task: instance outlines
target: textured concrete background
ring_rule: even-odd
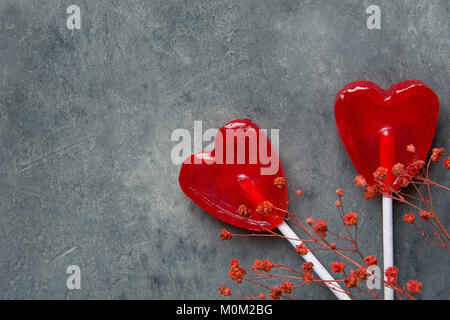
[[[242,238],[223,243],[218,236],[221,229],[227,226],[201,210],[182,194],[177,183],[179,167],[170,162],[170,152],[175,143],[169,140],[175,128],[193,129],[193,120],[202,120],[205,128],[218,127],[236,118],[250,117],[263,128],[280,128],[281,157],[291,193],[300,186],[305,192],[304,198],[292,204],[291,209],[304,217],[326,218],[336,231],[338,216],[333,204],[337,186],[347,189],[346,207],[360,213],[360,240],[363,253],[381,256],[380,201],[366,202],[352,182],[355,172],[338,138],[332,108],[335,94],[346,83],[359,79],[372,80],[384,87],[405,79],[419,78],[430,85],[440,98],[441,111],[434,145],[448,148],[449,61],[448,0],[400,1],[260,1],[143,1],[82,0],[52,1],[0,0],[0,298],[112,299],[189,298],[216,298],[220,283],[231,285],[235,293],[256,292],[254,288],[234,286],[227,276],[229,259],[237,258],[249,267],[255,258],[269,258],[278,263],[299,267],[301,262],[287,242],[281,239]],[[395,259],[403,282],[412,278],[424,281],[422,299],[449,298],[448,253],[427,242],[410,226],[401,221],[407,207],[395,206]],[[382,11],[382,30],[367,30],[365,9],[369,4],[379,4]],[[82,12],[82,30],[69,31],[66,27],[66,7],[71,4],[80,5]],[[66,267],[72,264],[81,266],[82,290],[69,291],[66,287]],[[334,299],[326,288],[310,286],[297,290],[298,297],[304,299]],[[444,224],[448,226],[449,194],[435,191],[433,195]],[[439,165],[431,172],[438,181],[448,185],[448,173]],[[325,264],[332,262],[332,255],[319,254]]]

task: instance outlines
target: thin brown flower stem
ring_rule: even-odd
[[[442,247],[442,245],[430,239],[426,233],[425,230],[421,230],[415,223],[414,225],[419,232],[423,236],[424,236],[426,240],[430,241],[430,242],[439,246]]]
[[[448,241],[450,241],[450,237],[445,228],[441,223],[435,214],[432,219],[433,219],[444,234],[446,237]]]
[[[361,292],[371,297],[376,298],[376,299],[380,300],[382,299],[378,297],[367,291],[362,289],[357,286],[355,288]]]
[[[420,191],[418,187],[413,183],[413,185],[416,191],[419,195],[421,199],[418,200],[421,201],[427,206],[427,208],[431,211],[429,212],[433,212],[432,205],[431,206],[429,205],[427,200]],[[430,196],[431,198],[431,193]]]
[[[329,230],[327,232],[332,235],[340,239],[345,240],[351,242],[353,242],[353,240],[347,238],[346,236],[337,234]]]
[[[296,215],[292,213],[291,216],[297,221],[295,221],[290,218],[288,218],[293,224],[303,231],[310,237],[314,240],[316,240],[316,238],[297,217]]]
[[[287,203],[288,202],[289,203],[299,197],[300,195],[297,194],[292,197],[293,198],[288,199]]]
[[[274,267],[287,270],[295,273],[301,276],[303,276],[302,274],[294,269],[283,265],[275,264]]]
[[[306,233],[313,239],[317,238],[309,231],[309,230],[304,224],[295,214],[296,213],[290,212],[290,216],[294,218],[297,222],[297,223],[294,221],[289,217],[290,222],[291,221],[298,227]]]
[[[304,283],[303,283],[299,285],[293,286],[293,289],[301,287],[307,284],[305,281]]]
[[[433,225],[432,221],[426,221],[427,225],[431,230],[432,232],[435,236],[441,243],[443,247],[447,247],[446,243],[443,241],[442,236],[439,231],[437,227]]]
[[[450,188],[439,184],[431,180],[424,178],[420,177],[416,177],[416,178],[424,182],[414,181],[414,183],[425,185],[425,184],[429,184],[437,187],[442,188],[448,191],[450,191]]]

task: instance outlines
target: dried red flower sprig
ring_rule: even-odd
[[[297,246],[296,250],[299,255],[306,255],[309,251],[320,250],[332,251],[335,255],[337,260],[330,265],[333,273],[342,275],[342,279],[335,280],[343,284],[343,289],[350,297],[355,298],[354,289],[370,297],[381,299],[375,290],[366,288],[362,284],[365,280],[376,277],[367,268],[375,266],[379,263],[376,256],[365,256],[361,253],[357,240],[358,213],[354,212],[345,213],[343,205],[343,197],[345,193],[343,189],[339,189],[335,192],[339,198],[339,204],[337,208],[347,235],[338,234],[330,230],[327,221],[320,219],[307,218],[304,224],[293,212],[289,212],[285,220],[289,220],[306,234],[306,239],[301,239],[303,243]],[[300,270],[279,264],[275,264],[269,259],[256,259],[251,268],[247,269],[241,266],[239,261],[232,259],[230,266],[229,277],[237,283],[247,282],[264,291],[257,295],[236,296],[231,294],[231,290],[221,286],[219,294],[238,298],[261,299],[268,297],[275,300],[283,298],[294,299],[294,289],[314,283],[325,285],[324,280],[314,278],[312,262],[303,263]],[[397,293],[397,297],[401,299],[414,299],[413,295],[419,292],[417,283],[409,281],[410,285],[405,290],[398,282],[398,268],[392,267],[386,270],[386,279],[377,278],[381,285],[390,287]],[[283,238],[285,237],[270,230],[265,234],[232,234],[225,230],[221,231],[221,239],[230,239],[234,236],[274,236]],[[268,286],[263,283],[268,279],[282,279],[278,285]],[[350,248],[338,246],[335,241],[329,241],[329,237],[334,237],[338,241],[350,244]],[[351,270],[346,272],[346,266]],[[305,243],[310,244],[308,249]],[[279,208],[271,208],[279,210]]]
[[[449,251],[450,251],[450,238],[449,234],[438,218],[431,194],[431,187],[437,187],[446,191],[450,191],[448,187],[443,186],[430,179],[429,174],[429,169],[431,164],[440,162],[444,155],[444,148],[434,148],[428,162],[421,160],[417,160],[407,165],[400,163],[395,164],[390,170],[396,178],[393,185],[399,185],[401,188],[396,188],[384,182],[388,171],[386,168],[379,167],[373,174],[379,184],[373,186],[369,186],[364,189],[364,196],[367,200],[371,200],[381,195],[383,190],[388,191],[387,195],[394,199],[409,206],[414,210],[405,214],[403,218],[404,222],[413,225],[425,239]],[[354,180],[356,186],[362,187],[366,186],[365,179],[361,176],[357,176]],[[450,156],[444,160],[444,168],[450,169]],[[412,144],[407,146],[407,150],[414,154],[416,149]],[[408,193],[403,189],[409,186],[412,188],[415,194]]]

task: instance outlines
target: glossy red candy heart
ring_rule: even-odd
[[[398,180],[397,182],[391,171],[392,166],[397,163],[401,163],[407,166],[417,160],[424,160],[431,145],[435,131],[439,112],[439,100],[435,93],[424,83],[418,80],[409,80],[395,84],[385,91],[374,83],[367,81],[355,81],[344,86],[337,94],[334,107],[336,121],[340,137],[358,173],[366,179],[369,185],[375,185],[373,173],[380,166],[387,168],[389,173],[386,182],[397,188],[401,187]],[[406,147],[411,144],[415,146],[415,152],[409,152]]]
[[[179,183],[182,190],[187,196],[203,209],[215,217],[238,227],[256,231],[271,230],[281,223],[286,212],[275,208],[286,209],[287,187],[280,188],[274,184],[275,177],[285,179],[279,158],[264,132],[249,119],[233,120],[221,128],[215,137],[215,149],[210,152],[202,152],[191,156],[183,162],[179,177]],[[272,163],[260,155],[261,151],[270,156]],[[263,172],[275,164],[273,172]],[[262,211],[260,206],[266,201],[266,210]],[[274,209],[270,210],[270,204],[274,205]],[[240,152],[245,151],[245,158]],[[250,158],[256,153],[256,158]],[[231,147],[234,151],[230,154]],[[243,144],[239,142],[247,141]]]

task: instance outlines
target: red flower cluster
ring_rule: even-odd
[[[420,293],[422,285],[423,284],[419,281],[415,280],[410,280],[407,284],[407,289],[412,295]]]
[[[349,288],[353,288],[357,286],[360,281],[367,279],[367,271],[363,268],[361,267],[360,269],[356,270],[351,270],[348,276],[345,280],[345,285]]]
[[[270,293],[271,298],[274,300],[279,300],[281,298],[282,294],[282,290],[280,286],[278,285],[277,285],[273,287]]]
[[[273,209],[274,205],[269,201],[264,201],[262,204],[257,206],[256,211],[261,214],[265,214],[270,213]]]
[[[309,283],[313,281],[314,279],[314,274],[313,276],[312,272],[305,272],[302,278],[306,283]]]
[[[348,214],[344,216],[344,224],[347,226],[356,226],[358,221],[358,216],[356,212],[349,212]]]
[[[345,268],[345,264],[342,262],[335,262],[331,263],[331,268],[333,273],[343,273]]]
[[[435,163],[440,161],[444,154],[444,148],[434,148],[432,152],[431,159]]]
[[[374,173],[373,174],[375,180],[380,181],[384,181],[386,179],[388,171],[386,168],[382,167],[378,167]]]
[[[393,285],[397,282],[398,274],[398,268],[394,266],[390,266],[392,267],[387,268],[385,272],[385,276],[386,274],[388,284]]]
[[[240,264],[241,263],[237,260],[234,259],[230,261],[230,264],[229,268],[232,269],[239,266]]]
[[[365,263],[367,267],[377,265],[378,263],[376,256],[368,256],[364,259],[364,263]]]
[[[444,162],[444,166],[446,169],[450,169],[450,156],[446,158]]]
[[[416,149],[414,145],[413,144],[409,144],[406,148],[407,151],[413,153],[415,153]]]
[[[242,204],[240,206],[239,204],[238,211],[239,215],[243,217],[249,217],[250,215],[250,211],[246,205]]]
[[[424,211],[420,211],[419,215],[420,217],[421,218],[426,221],[430,219],[431,217],[432,219],[432,213],[426,210],[422,210]]]
[[[225,229],[222,229],[221,233],[220,234],[220,239],[223,241],[227,240],[231,240],[232,238],[232,234]]]
[[[405,166],[399,162],[392,167],[392,170],[391,170],[394,176],[398,177],[402,176],[405,172]]]
[[[314,264],[311,262],[306,262],[302,264],[302,270],[306,273],[311,272],[313,270]]]
[[[286,185],[286,181],[284,177],[276,177],[274,180],[274,185],[281,189]]]
[[[308,249],[304,243],[301,244],[296,246],[296,251],[298,255],[302,255],[302,256],[307,254],[308,253]]]
[[[328,226],[326,221],[318,219],[318,221],[317,219],[313,228],[316,233],[323,239],[326,237],[328,229]]]
[[[281,286],[282,293],[283,292],[289,294],[292,292],[293,288],[293,284],[291,282],[285,281],[284,281]]]
[[[274,267],[272,262],[269,260],[262,259],[261,261],[257,259],[256,259],[252,267],[255,271],[263,271],[268,272],[272,271],[273,267]]]
[[[425,162],[422,160],[417,160],[411,164],[411,167],[416,170],[420,170],[421,169],[425,166]]]
[[[244,279],[242,278],[246,275],[246,271],[244,268],[240,267],[240,262],[236,260],[231,260],[230,265],[230,270],[228,274],[230,278],[236,282],[237,283],[241,283]]]
[[[227,296],[231,296],[231,290],[228,288],[223,284],[222,284],[219,289],[218,293],[220,294],[218,295]]]
[[[368,187],[364,189],[364,198],[368,200],[372,200],[379,196],[381,193],[381,187],[378,185],[377,185],[373,187],[369,186]]]
[[[365,178],[363,176],[359,175],[354,178],[354,184],[359,187],[363,187],[366,186],[367,183]]]
[[[415,222],[415,217],[414,213],[410,212],[410,213],[405,214],[403,218],[404,222],[408,223],[409,224],[414,224]]]

